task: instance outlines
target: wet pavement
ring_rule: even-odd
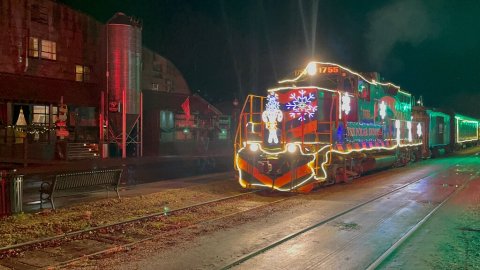
[[[477,163],[468,164],[469,159],[458,157],[427,160],[408,167],[385,171],[363,177],[347,185],[335,185],[279,204],[273,209],[249,213],[239,219],[238,224],[218,225],[224,229],[197,238],[167,250],[155,250],[155,242],[143,246],[145,250],[154,250],[138,258],[137,254],[123,254],[117,259],[122,262],[119,269],[219,269],[250,253],[343,211],[414,180],[427,177],[403,190],[335,220],[310,231],[271,249],[237,267],[241,269],[358,269],[365,268],[406,231],[414,225],[441,201],[469,178],[472,169],[478,169]],[[449,170],[441,170],[453,165]],[[439,172],[435,177],[430,175]]]
[[[396,250],[380,265],[379,269],[480,269],[480,178],[477,177],[469,182],[467,186],[463,189],[455,196],[434,215],[417,231]],[[480,164],[480,155],[476,157]],[[472,173],[479,170],[479,165]]]
[[[444,173],[427,178],[405,189],[360,208],[353,212],[338,218],[267,251],[238,266],[239,269],[365,269],[386,250],[414,226],[434,208],[471,177],[471,173],[457,170],[462,168],[475,166],[479,168],[477,163],[452,168]]]

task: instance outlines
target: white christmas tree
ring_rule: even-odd
[[[18,118],[15,125],[18,126],[26,126],[27,124],[26,120],[24,115],[23,108],[20,108],[20,110]]]

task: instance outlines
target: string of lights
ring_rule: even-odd
[[[284,83],[290,82],[292,83],[296,82],[305,75],[311,75],[311,76],[316,74],[317,67],[316,66],[317,64],[334,66],[340,68],[349,73],[358,76],[358,77],[372,85],[392,86],[392,87],[396,88],[399,92],[408,96],[411,96],[411,94],[407,92],[401,90],[400,86],[398,86],[392,83],[388,82],[384,83],[375,81],[376,80],[370,80],[366,78],[362,75],[350,69],[335,63],[315,61],[311,61],[305,68],[298,76],[292,79],[288,79],[277,82],[281,84]]]
[[[24,126],[16,125],[6,125],[8,126],[4,126],[4,128],[11,129],[18,132],[24,132],[28,134],[41,134],[52,131],[56,130],[56,128],[52,127],[53,128],[43,126],[33,125]]]

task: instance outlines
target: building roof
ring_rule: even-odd
[[[178,111],[182,111],[181,104],[190,96],[190,109],[191,113],[198,113],[202,115],[221,115],[222,113],[215,107],[199,96],[197,95],[192,95],[173,93],[161,92],[155,91],[145,90],[143,91],[144,95],[144,109],[145,111],[158,109],[163,110]]]
[[[133,26],[137,27],[141,27],[141,26],[140,22],[136,20],[132,17],[128,16],[121,12],[117,12],[107,23],[108,24],[120,24]]]

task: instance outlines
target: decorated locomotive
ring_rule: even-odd
[[[396,165],[403,165],[422,156],[424,123],[413,121],[412,112],[413,101],[410,93],[391,83],[382,82],[377,73],[359,73],[337,64],[322,62],[311,62],[292,79],[280,81],[278,87],[269,89],[267,97],[251,95],[247,97],[240,115],[235,140],[235,167],[239,173],[239,182],[243,188],[267,188],[282,191],[308,192],[316,186],[350,181],[366,172]]]

